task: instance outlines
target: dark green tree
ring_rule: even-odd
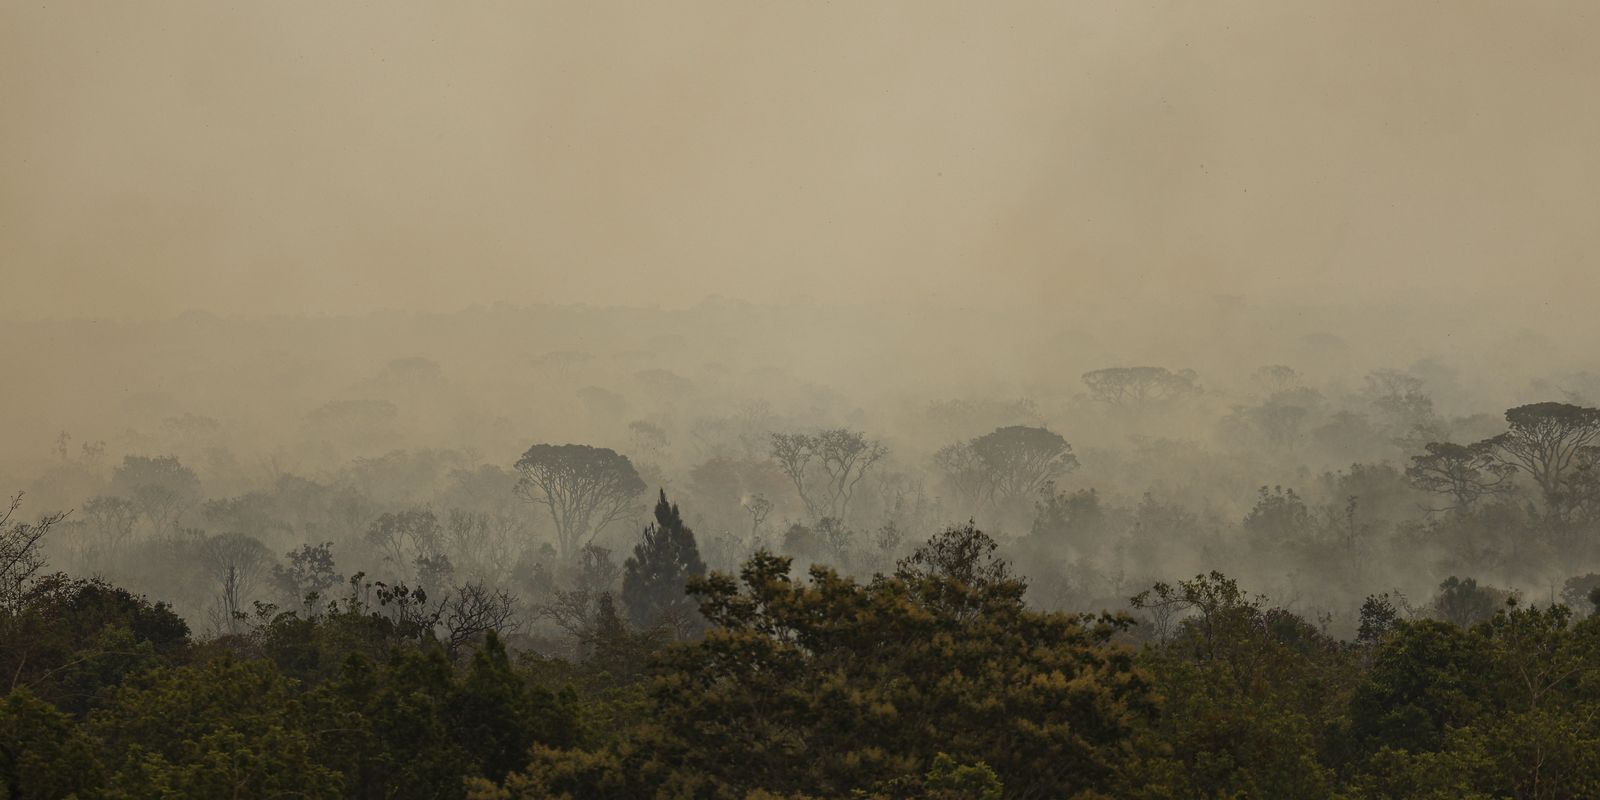
[[[528,771],[509,778],[500,797],[689,796],[715,798],[778,796],[846,797],[856,790],[884,797],[903,777],[933,774],[940,789],[968,785],[988,794],[998,784],[1012,797],[1086,797],[1109,789],[1135,720],[1151,709],[1150,686],[1133,664],[1133,652],[1109,642],[1127,621],[1030,611],[1023,602],[1024,586],[995,558],[989,538],[969,527],[946,531],[913,557],[901,573],[862,584],[816,565],[804,583],[790,579],[790,560],[759,551],[736,577],[715,573],[690,585],[713,628],[699,641],[666,652],[646,716],[614,746],[585,750],[537,751]],[[953,775],[938,758],[943,752],[956,764],[987,764],[996,779]]]
[[[621,599],[633,624],[644,629],[667,627],[682,635],[690,633],[699,626],[695,600],[686,593],[687,582],[705,574],[706,568],[699,554],[693,531],[685,524],[677,506],[668,502],[662,489],[654,511],[655,522],[644,529],[642,538],[624,564]]]
[[[0,700],[0,796],[9,799],[91,797],[103,784],[104,771],[96,752],[95,743],[69,716],[36,697],[25,688],[18,688]]]

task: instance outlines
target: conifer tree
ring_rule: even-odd
[[[662,489],[655,510],[656,523],[646,527],[641,540],[625,563],[621,599],[633,624],[641,628],[669,627],[681,637],[691,634],[701,625],[695,601],[687,595],[685,587],[690,578],[705,575],[706,567],[698,552],[693,532],[684,522],[677,506],[669,503]]]

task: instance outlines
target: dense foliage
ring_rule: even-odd
[[[0,611],[0,665],[10,684],[0,704],[0,796],[12,799],[82,797],[551,798],[1110,798],[1579,798],[1600,795],[1600,618],[1560,604],[1532,608],[1460,579],[1442,586],[1438,608],[1483,617],[1463,625],[1445,618],[1411,617],[1388,595],[1368,598],[1357,639],[1345,642],[1219,573],[1154,586],[1130,599],[1140,617],[1072,615],[1029,608],[1025,583],[998,554],[995,541],[971,525],[945,530],[914,550],[891,571],[862,582],[819,564],[797,577],[788,558],[758,551],[738,572],[685,578],[705,624],[703,635],[673,644],[628,624],[603,593],[580,653],[570,660],[511,650],[492,629],[453,649],[422,591],[350,580],[342,595],[295,611],[260,605],[237,634],[197,640],[169,607],[100,582],[41,575]],[[656,532],[682,523],[664,501]]]
[[[1144,431],[1225,400],[1190,371],[1132,367],[1089,373],[1078,406],[1048,412],[1030,401],[930,404],[922,422],[938,432],[920,437],[818,425],[757,406],[724,416],[698,414],[691,387],[663,369],[638,373],[665,414],[627,423],[633,456],[584,444],[535,444],[496,463],[465,450],[377,450],[326,473],[247,475],[221,448],[105,461],[98,445],[74,456],[60,437],[56,468],[38,484],[80,499],[40,516],[16,494],[0,521],[0,797],[690,798],[1579,798],[1600,796],[1600,650],[1593,610],[1600,599],[1600,409],[1555,401],[1513,406],[1500,416],[1444,417],[1418,375],[1378,369],[1360,390],[1310,386],[1288,366],[1260,369],[1208,443],[1145,437],[1109,450],[1096,428]],[[313,414],[315,432],[360,437],[390,412],[350,399]],[[596,385],[578,392],[610,426],[627,420],[625,399]],[[396,381],[439,381],[426,362],[391,364]],[[185,415],[172,430],[210,436],[222,424]],[[551,377],[589,362],[552,354]],[[645,486],[662,486],[649,519]]]

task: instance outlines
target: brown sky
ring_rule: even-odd
[[[941,2],[448,3],[251,1],[15,3],[0,4],[0,310],[7,316],[150,316],[197,308],[220,312],[447,310],[482,301],[691,304],[709,293],[766,301],[802,293],[823,301],[911,299],[1045,306],[1218,294],[1467,303],[1500,296],[1584,312],[1600,285],[1593,263],[1600,236],[1600,7],[1591,2]]]

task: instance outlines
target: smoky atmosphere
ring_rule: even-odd
[[[1600,358],[1596,357],[1600,186],[1600,9],[1581,2],[841,3],[161,2],[134,4],[9,3],[0,12],[0,778],[0,798],[181,798],[878,800],[1600,798]]]

